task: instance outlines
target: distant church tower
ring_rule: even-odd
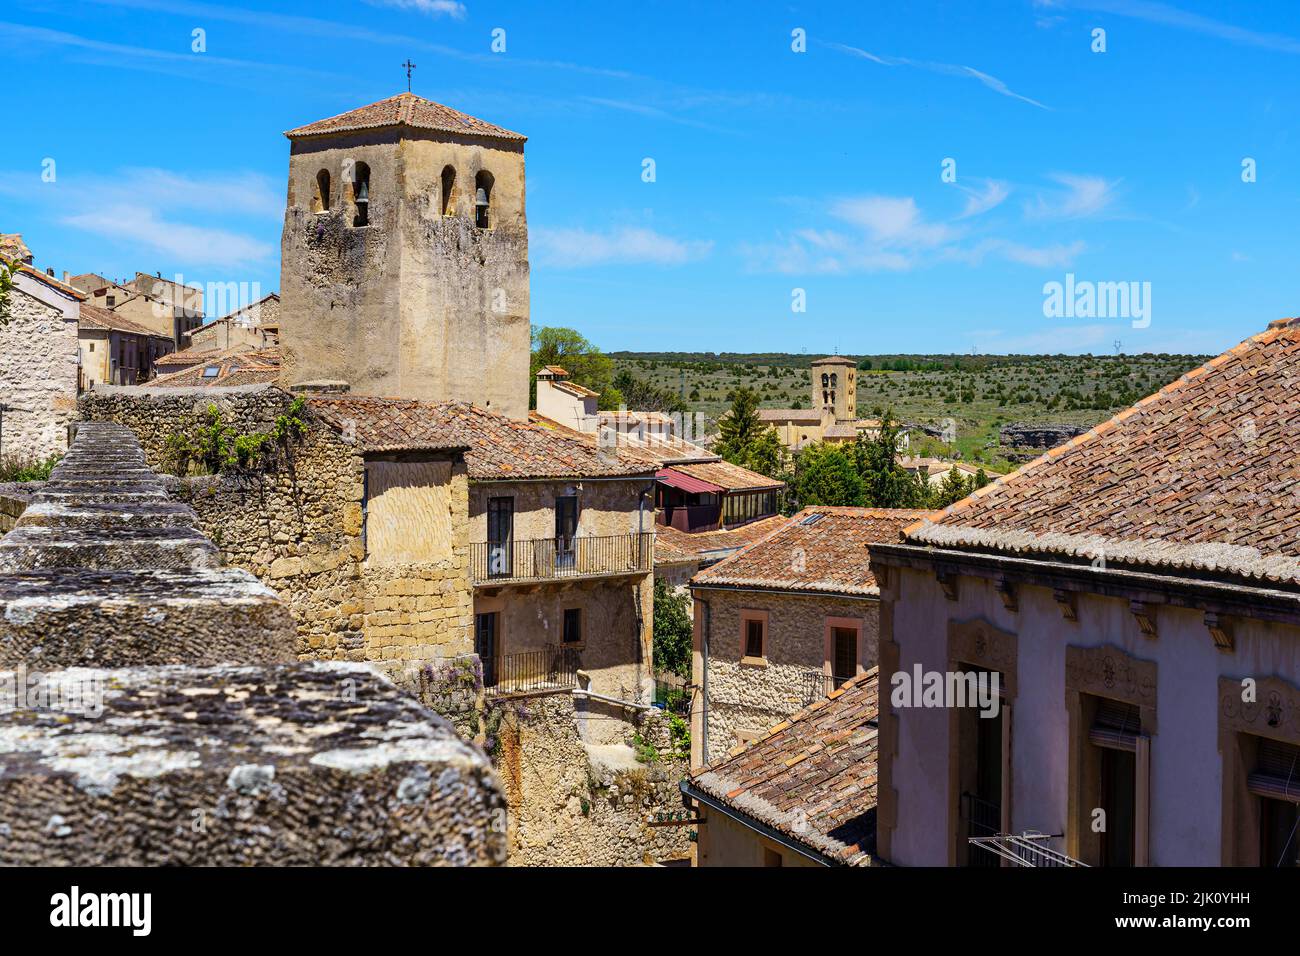
[[[812,409],[821,409],[823,422],[850,421],[856,419],[856,362],[838,355],[814,360],[811,364]]]
[[[407,93],[286,132],[291,145],[287,204],[282,239],[281,312],[282,384],[346,381],[354,394],[434,400],[463,400],[521,420],[528,415],[530,334],[528,242],[525,209],[524,136]]]

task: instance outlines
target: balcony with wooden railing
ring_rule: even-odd
[[[620,535],[514,540],[503,542],[475,542],[470,545],[471,578],[476,586],[490,586],[540,583],[573,579],[643,574],[653,570],[654,532]]]

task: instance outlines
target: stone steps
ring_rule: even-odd
[[[296,640],[291,614],[277,595],[245,570],[234,568],[196,571],[150,570],[104,571],[58,569],[0,575],[0,669],[22,666],[49,670],[71,664],[116,667],[156,664],[270,663],[294,660]]]

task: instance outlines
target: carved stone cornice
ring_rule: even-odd
[[[1220,731],[1242,732],[1300,745],[1300,689],[1277,676],[1254,678],[1253,701],[1244,700],[1245,691],[1244,678],[1220,677],[1219,682]]]

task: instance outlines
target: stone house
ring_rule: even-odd
[[[716,761],[737,744],[752,742],[767,728],[875,665],[880,591],[867,563],[868,542],[897,540],[901,528],[918,520],[924,511],[831,507],[805,508],[772,533],[695,575],[690,584],[694,602],[693,686],[697,689],[692,705],[692,767]]]
[[[78,393],[102,384],[121,385],[143,384],[155,376],[157,361],[175,348],[172,338],[158,333],[117,313],[86,302],[80,305],[78,327],[80,365],[78,383]]]
[[[503,690],[544,690],[547,683],[570,679],[579,686],[593,715],[622,717],[623,704],[646,709],[652,696],[653,532],[653,470],[640,459],[604,450],[567,433],[502,416],[465,403],[437,403],[344,396],[313,396],[309,406],[347,435],[378,451],[398,441],[433,440],[463,443],[468,482],[466,579],[473,592],[472,634],[467,628],[464,651],[480,656],[486,686]],[[591,735],[622,741],[619,721],[589,720]],[[371,493],[380,479],[367,464],[366,483]],[[399,523],[392,532],[396,539],[409,540],[409,532]],[[367,504],[364,522],[368,530],[375,519]]]
[[[34,462],[62,452],[67,447],[69,423],[75,418],[78,381],[78,316],[85,294],[29,266],[22,266],[16,274],[10,298],[8,322],[0,325],[0,454]]]
[[[173,351],[184,347],[189,333],[203,323],[203,293],[201,289],[176,283],[161,276],[137,272],[132,280],[119,284],[93,273],[68,278],[69,283],[87,294],[91,305],[113,312],[120,317],[172,342]]]
[[[1300,323],[1281,321],[1103,423],[908,530],[902,542],[871,545],[872,567],[880,584],[880,662],[882,679],[896,686],[880,710],[879,853],[899,865],[997,865],[999,861],[1126,866],[1296,866],[1300,767],[1300,568],[1295,533],[1295,426],[1300,405]],[[942,689],[928,703],[908,689],[919,677]]]
[[[704,867],[875,866],[877,753],[878,671],[872,668],[774,726],[749,745],[739,745],[710,765],[696,770],[681,785],[682,793],[694,803],[699,819],[697,865]]]
[[[272,293],[227,315],[192,330],[188,337],[188,347],[176,355],[180,356],[195,353],[207,353],[238,349],[257,350],[278,345],[279,315],[280,300],[278,294]]]

